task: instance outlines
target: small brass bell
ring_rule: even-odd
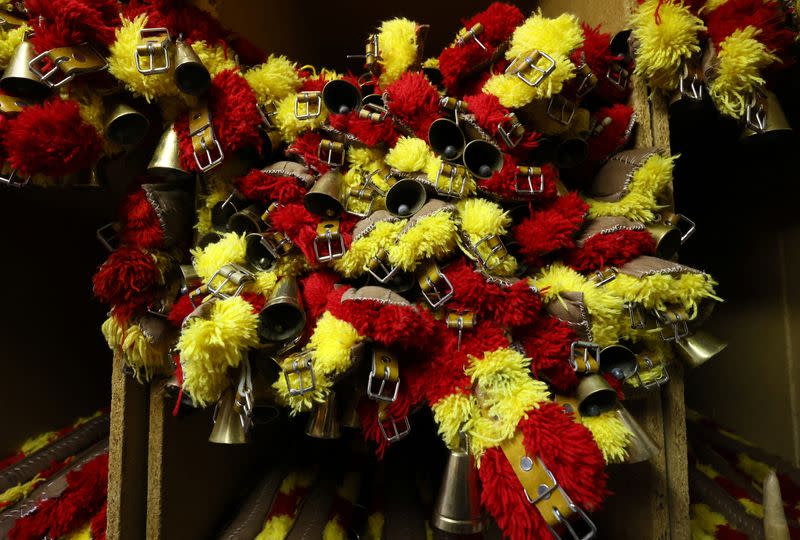
[[[150,123],[146,116],[124,102],[117,102],[107,110],[105,121],[105,129],[106,137],[112,142],[118,145],[128,147],[134,146],[141,142],[147,133]]]
[[[151,175],[163,178],[169,181],[180,181],[190,178],[188,171],[181,166],[178,135],[174,128],[174,124],[170,124],[162,135],[155,150],[147,169],[147,173]]]
[[[275,258],[265,242],[265,235],[259,233],[246,235],[246,249],[245,258],[249,264],[259,271],[266,271],[271,268],[275,260]]]
[[[656,256],[665,259],[671,259],[678,251],[681,245],[681,240],[682,234],[676,227],[660,223],[647,225],[647,229],[654,238],[656,245]]]
[[[484,179],[488,179],[495,173],[502,169],[504,161],[502,152],[493,144],[483,140],[475,139],[466,144],[463,151],[463,163],[473,176]]]
[[[755,91],[746,109],[745,118],[745,125],[741,137],[744,143],[756,142],[760,144],[764,143],[768,144],[777,142],[791,134],[793,130],[787,119],[777,96],[771,91],[762,88]]]
[[[461,433],[459,448],[451,450],[435,504],[431,521],[431,527],[450,535],[472,535],[480,533],[485,529],[486,523],[481,508],[480,481],[473,457],[469,452],[465,436]]]
[[[707,332],[700,330],[689,336],[675,342],[678,352],[689,368],[694,368],[700,366],[721,352],[727,347],[728,343],[720,340]]]
[[[281,279],[273,291],[267,303],[259,315],[259,321],[258,334],[263,342],[283,342],[296,337],[302,332],[306,321],[306,315],[300,303],[300,296],[297,281],[292,277],[287,276]]]
[[[262,209],[257,205],[251,205],[239,211],[230,216],[227,225],[229,231],[234,232],[240,235],[251,234],[263,232],[266,227],[266,223],[261,220]]]
[[[190,45],[184,41],[177,41],[175,45],[175,62],[174,75],[176,86],[184,93],[197,96],[205,94],[211,86],[211,76],[199,57]]]
[[[234,388],[228,388],[222,395],[215,410],[214,419],[214,423],[211,434],[209,438],[209,442],[220,444],[244,444],[248,442],[249,438],[248,433],[249,421],[244,413],[244,404],[242,398],[238,395]]]
[[[440,155],[447,160],[454,160],[459,158],[463,153],[466,143],[464,135],[458,125],[452,120],[445,118],[440,118],[431,123],[429,128],[428,135],[431,147],[435,153]]]
[[[412,178],[401,178],[393,183],[386,192],[385,203],[387,211],[396,216],[401,217],[407,217],[414,214],[424,206],[427,199],[427,194],[425,188],[421,182]]]
[[[637,366],[636,355],[627,346],[616,344],[601,349],[599,359],[600,369],[602,373],[607,373],[619,380],[624,380],[634,375],[637,371]]]
[[[646,433],[642,427],[622,405],[619,405],[615,412],[617,416],[628,429],[632,433],[632,437],[626,450],[627,452],[626,463],[638,463],[651,460],[653,456],[658,454],[659,450],[657,446],[650,436]]]
[[[617,395],[615,391],[608,383],[603,376],[593,374],[580,378],[576,391],[576,397],[579,402],[579,411],[582,416],[596,416],[609,411],[615,408],[617,404]]]
[[[0,89],[6,94],[38,101],[50,95],[51,91],[48,85],[43,82],[40,78],[31,71],[29,64],[37,55],[32,44],[24,39],[18,46],[7,66],[0,81]]]
[[[784,505],[781,494],[779,481],[775,471],[771,469],[763,480],[764,535],[765,540],[790,540],[790,532],[784,509]]]
[[[361,104],[362,98],[359,88],[343,79],[329,81],[325,85],[322,92],[322,98],[327,110],[334,114],[346,114],[357,110]]]
[[[306,430],[307,435],[315,438],[326,439],[336,439],[341,437],[335,391],[330,391],[324,402],[316,404],[312,412]]]
[[[304,197],[304,205],[307,210],[312,213],[327,219],[335,218],[341,215],[344,210],[344,207],[340,199],[341,188],[343,181],[342,175],[338,170],[332,169],[320,177]]]

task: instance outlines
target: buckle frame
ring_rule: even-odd
[[[665,363],[659,361],[658,366],[648,355],[642,355],[637,358],[637,369],[635,374],[640,386],[646,390],[650,390],[662,386],[670,380],[670,376]],[[662,370],[662,375],[652,381],[645,383],[640,375],[645,371],[648,371],[660,366]]]
[[[514,75],[531,87],[538,87],[554,70],[556,66],[556,62],[553,57],[542,51],[537,49],[533,49],[516,57],[506,69],[504,74]],[[541,67],[537,64],[543,59],[547,61],[546,67]],[[532,80],[528,78],[532,73],[537,73],[536,77]]]
[[[581,341],[573,341],[570,346],[570,352],[569,363],[576,373],[590,374],[599,372],[599,364],[601,352],[599,345],[593,342]],[[578,353],[582,350],[583,352],[580,359]],[[589,354],[594,351],[594,354]]]
[[[151,75],[169,72],[171,66],[171,62],[169,52],[169,46],[171,42],[171,36],[169,30],[163,27],[157,28],[143,28],[140,32],[140,41],[136,48],[135,57],[137,70],[144,75]],[[163,55],[163,65],[156,66],[156,55],[159,50]],[[149,68],[144,68],[141,61],[145,58],[149,58]],[[161,54],[157,56],[160,58]]]
[[[381,284],[385,284],[392,279],[399,269],[398,266],[391,267],[388,259],[388,250],[382,248],[371,257],[366,266],[367,271]]]
[[[485,236],[473,244],[475,254],[482,266],[487,270],[492,270],[501,264],[503,259],[508,255],[508,251],[500,236],[495,234]],[[484,257],[479,248],[485,243],[490,249],[489,254]],[[494,264],[489,263],[494,260]]]
[[[210,278],[204,288],[207,292],[215,297],[222,299],[228,299],[234,297],[239,296],[247,284],[255,281],[254,275],[247,269],[236,264],[226,264],[219,268]],[[229,282],[237,287],[233,294],[224,293],[222,290]],[[219,277],[223,279],[216,285],[215,280]]]
[[[311,349],[290,355],[285,361],[281,363],[281,367],[287,387],[288,392],[290,396],[302,396],[314,390],[316,386],[316,382],[313,367],[313,359]],[[303,372],[308,372],[310,376],[310,384],[306,385],[303,378]],[[293,386],[289,376],[292,374],[296,375],[298,386]]]
[[[45,84],[51,88],[58,88],[71,81],[78,75],[93,72],[102,71],[108,67],[107,61],[89,43],[87,42],[78,45],[53,48],[38,55],[29,61],[28,65],[30,70]],[[45,65],[44,60],[49,60],[54,65],[48,70],[43,72]],[[60,78],[56,78],[54,83],[51,79],[58,71],[62,74]]]
[[[448,328],[456,328],[458,331],[457,350],[460,350],[463,330],[474,328],[476,321],[476,314],[471,311],[448,311],[446,318],[446,324]]]
[[[335,141],[323,138],[318,145],[317,156],[320,160],[326,163],[332,167],[339,167],[344,165],[346,157],[346,148],[344,143],[339,141]],[[323,156],[326,146],[327,148],[327,157]]]
[[[576,103],[559,94],[555,94],[549,100],[546,112],[547,116],[561,124],[567,126],[571,123],[578,107]],[[560,105],[560,112],[558,109]]]
[[[580,81],[575,92],[576,97],[580,100],[590,93],[598,84],[597,76],[593,73],[587,63],[583,62],[576,70],[576,77],[580,77]]]
[[[402,430],[398,429],[398,424],[393,417],[389,417],[388,419],[382,418],[379,412],[379,420],[378,422],[380,430],[386,441],[392,444],[408,436],[411,430],[410,422],[407,415],[401,421],[404,425]],[[387,432],[385,425],[387,422],[391,424],[392,435],[390,436]]]
[[[210,112],[207,106],[204,106],[199,109],[194,111],[190,117],[189,134],[192,142],[194,159],[198,167],[202,172],[206,172],[220,164],[224,159],[224,154],[218,139],[215,137]],[[201,155],[205,155],[205,162],[201,161]]]
[[[627,90],[630,79],[630,72],[619,62],[612,62],[606,74],[606,79],[620,90],[623,91]]]
[[[696,232],[696,223],[685,215],[683,214],[677,214],[669,212],[662,213],[662,223],[665,225],[677,228],[681,233],[681,246]],[[682,221],[689,223],[689,227],[684,233],[677,225]]]
[[[321,92],[317,91],[304,91],[296,96],[295,100],[294,113],[297,120],[309,120],[320,116],[322,109],[322,101]],[[305,112],[300,113],[300,106],[301,104],[305,105]]]
[[[384,349],[374,347],[372,353],[371,371],[368,377],[367,388],[367,394],[370,399],[391,403],[396,401],[399,391],[400,386],[399,367],[396,358],[390,353]],[[380,383],[377,392],[373,390],[374,384],[379,381]],[[387,383],[390,387],[389,394],[385,393]],[[381,376],[378,376],[381,368],[383,368]]]
[[[423,296],[428,302],[434,310],[439,308],[452,298],[454,291],[453,285],[440,269],[436,263],[432,263],[423,273],[418,279],[418,282]],[[443,284],[445,286],[440,289]]]
[[[269,102],[267,103],[257,103],[257,108],[263,124],[266,131],[270,131],[276,128],[275,124],[274,124],[272,119],[277,115],[277,108],[273,102]]]
[[[541,168],[542,167],[530,166],[518,166],[517,170],[515,186],[515,192],[528,195],[533,195],[545,192],[544,191],[545,185],[545,176]],[[534,187],[533,182],[533,176],[537,174],[539,178],[538,187]],[[519,179],[523,177],[526,178],[527,187],[524,182],[521,190]]]
[[[471,39],[475,41],[482,50],[487,50],[486,46],[477,37],[484,32],[484,28],[481,23],[477,23],[467,30],[466,26],[459,31],[455,42],[457,46],[461,46],[465,45],[467,40]]]
[[[21,188],[25,186],[30,182],[32,175],[28,175],[23,180],[17,173],[17,169],[13,169],[4,163],[2,167],[2,171],[0,173],[0,183],[5,184],[10,187]]]
[[[613,267],[606,267],[595,271],[595,276],[592,278],[595,283],[595,288],[600,287],[612,281],[616,278],[618,274],[618,270]]]
[[[322,220],[317,227],[317,236],[313,242],[313,249],[316,257],[319,262],[328,262],[342,258],[346,251],[346,247],[342,236],[339,231],[340,224],[340,220]],[[334,251],[334,244],[338,239],[339,251]],[[320,246],[327,246],[327,252],[320,252]]]
[[[675,342],[680,341],[690,334],[688,323],[688,316],[685,310],[681,309],[674,309],[663,311],[654,311],[657,318],[662,339],[667,342]],[[672,335],[663,333],[666,326],[672,327]]]
[[[434,180],[434,188],[437,193],[445,197],[460,198],[463,194],[465,190],[467,181],[467,170],[464,166],[443,161],[442,162]],[[443,173],[447,182],[447,190],[439,188]],[[460,175],[462,182],[460,188],[456,194],[455,188],[455,181]]]
[[[514,148],[520,144],[525,135],[525,127],[519,120],[517,116],[514,112],[509,112],[502,121],[497,124],[497,133],[503,143],[505,143],[508,148]]]

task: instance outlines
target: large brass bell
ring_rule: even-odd
[[[487,141],[480,139],[475,139],[466,144],[463,151],[463,162],[466,167],[473,176],[484,179],[490,178],[495,173],[502,169],[504,161],[502,152],[493,144]]]
[[[24,39],[18,46],[0,80],[0,90],[9,95],[37,100],[43,99],[50,94],[50,87],[29,69],[29,64],[36,56],[33,45]]]
[[[245,257],[248,263],[259,271],[266,271],[271,268],[275,260],[274,254],[267,245],[267,240],[264,234],[248,234],[245,240],[246,244]]]
[[[197,96],[205,94],[208,90],[211,84],[211,78],[209,72],[191,46],[187,43],[183,41],[177,41],[175,45],[175,60],[174,77],[176,85],[183,93]]]
[[[249,421],[244,413],[244,404],[243,400],[237,393],[234,388],[228,388],[222,395],[215,410],[214,419],[214,423],[211,434],[209,438],[209,442],[220,444],[244,444],[248,442],[249,438],[248,433]]]
[[[385,201],[386,209],[392,214],[399,217],[407,217],[419,211],[424,205],[427,199],[427,194],[425,188],[422,183],[415,179],[411,178],[401,178],[394,182],[389,188],[386,193]]]
[[[464,135],[458,125],[452,120],[445,118],[440,118],[431,123],[428,133],[430,144],[434,152],[440,155],[447,160],[454,160],[459,158],[463,153],[466,143]]]
[[[155,150],[147,169],[149,175],[160,177],[166,180],[173,181],[187,180],[190,176],[189,172],[181,166],[178,135],[174,128],[174,124],[170,124],[162,135]]]
[[[338,114],[345,114],[357,110],[361,104],[362,98],[359,88],[352,84],[344,80],[332,80],[325,84],[322,93],[322,98],[326,107],[331,113]]]
[[[745,125],[741,136],[743,141],[747,143],[753,142],[770,144],[782,140],[793,131],[775,94],[768,90],[761,88],[754,92],[746,109],[745,118]]]
[[[309,419],[306,430],[307,435],[315,438],[326,439],[337,439],[341,436],[337,410],[336,395],[334,391],[330,391],[324,402],[317,404],[314,408]]]
[[[137,145],[146,136],[150,123],[146,116],[124,102],[117,102],[107,109],[105,120],[105,133],[107,138],[112,142],[120,146],[129,147]]]
[[[622,405],[619,405],[615,412],[620,421],[626,426],[631,433],[632,437],[626,450],[627,452],[626,463],[638,463],[648,461],[653,457],[658,454],[659,450],[657,446],[650,436],[646,433],[642,427]]]
[[[344,207],[340,199],[341,188],[343,181],[341,173],[337,169],[332,169],[320,177],[304,197],[304,205],[307,210],[312,213],[327,219],[335,218],[342,214]]]
[[[698,367],[720,353],[727,347],[728,343],[723,341],[708,333],[702,330],[698,330],[693,334],[675,342],[678,352],[689,368],[693,368]]]
[[[283,342],[297,337],[303,330],[306,320],[306,315],[301,305],[298,286],[294,277],[284,277],[278,283],[265,306],[259,316],[258,334],[262,341],[269,342]]]
[[[234,232],[240,235],[249,234],[260,233],[266,228],[266,224],[261,219],[261,208],[257,205],[251,205],[233,214],[228,220],[227,226],[229,231]]]
[[[579,413],[583,416],[596,416],[614,409],[617,405],[617,396],[616,392],[601,375],[592,374],[580,378],[576,391],[576,397],[579,402]]]
[[[636,355],[627,346],[616,344],[601,349],[599,357],[599,361],[600,371],[611,375],[619,380],[624,380],[634,375],[637,371],[637,366]]]
[[[480,491],[480,482],[473,456],[469,453],[465,438],[462,433],[458,449],[451,450],[446,466],[431,520],[432,527],[447,534],[454,535],[474,535],[482,532],[485,527],[485,520],[481,510]]]

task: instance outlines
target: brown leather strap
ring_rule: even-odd
[[[109,434],[109,415],[102,415],[83,424],[67,435],[0,472],[0,493],[12,487],[30,480],[38,473],[45,469],[54,461],[60,461],[85,449]]]
[[[315,177],[305,165],[291,161],[278,161],[262,169],[262,173],[275,176],[288,176],[293,177],[302,182],[305,186],[310,188],[315,181]]]
[[[327,475],[318,482],[306,496],[293,527],[285,540],[317,540],[323,537],[323,531],[327,521],[335,494],[335,485],[331,475]]]
[[[191,195],[174,184],[164,183],[160,184],[143,184],[142,187],[159,220],[163,233],[164,242],[167,248],[179,245],[188,245],[192,237],[192,226],[194,215],[194,201]]]
[[[590,317],[584,301],[584,297],[583,293],[575,291],[565,291],[560,293],[558,298],[548,303],[545,307],[546,311],[551,315],[568,324],[581,340],[591,340],[590,323]]]
[[[598,234],[607,234],[622,230],[644,230],[644,224],[636,222],[623,217],[609,216],[600,216],[588,222],[576,241],[577,247],[583,247],[586,241]]]
[[[640,148],[617,153],[606,162],[595,177],[587,191],[588,196],[601,201],[612,202],[619,201],[625,194],[635,172],[651,157],[659,153],[657,148]]]
[[[404,306],[411,306],[411,304],[402,296],[395,292],[385,288],[377,286],[366,286],[358,289],[351,288],[342,295],[342,302],[348,301],[367,300],[375,300],[383,303]]]
[[[273,465],[241,506],[237,515],[231,523],[218,538],[221,540],[252,540],[261,532],[268,511],[286,473],[285,467],[281,464]]]
[[[687,273],[703,273],[698,270],[692,268],[678,263],[650,256],[640,256],[619,268],[619,272],[639,279],[647,276],[669,274],[677,275]]]
[[[147,314],[137,318],[137,323],[143,335],[147,338],[151,345],[158,347],[176,341],[178,334],[177,330],[165,317]]]

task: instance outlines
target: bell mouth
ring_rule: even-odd
[[[424,206],[427,196],[424,186],[420,182],[410,179],[402,179],[388,189],[386,196],[386,208],[392,214],[399,217],[408,217],[416,213]]]
[[[447,160],[455,160],[459,158],[465,150],[465,138],[463,133],[456,123],[449,119],[441,118],[434,121],[429,128],[428,135],[431,147],[435,153]]]
[[[496,172],[502,169],[503,163],[503,157],[501,152],[491,144],[487,142],[479,140],[469,142],[464,149],[464,164],[471,173],[475,176],[482,179],[488,179]]]
[[[263,243],[261,234],[249,234],[246,239],[246,259],[248,263],[260,271],[265,271],[269,270],[274,262],[273,256]]]
[[[121,146],[134,146],[140,142],[145,136],[149,128],[149,122],[146,117],[137,113],[135,114],[128,114],[111,123],[106,130],[107,137],[113,142]]]
[[[678,251],[681,245],[681,240],[682,236],[680,231],[675,227],[671,227],[668,231],[665,232],[661,238],[657,240],[656,251],[656,255],[661,258],[668,259],[675,255]]]
[[[181,92],[192,95],[200,95],[205,93],[210,88],[211,82],[211,78],[209,73],[204,66],[196,65],[191,63],[175,67],[175,82]]]
[[[39,82],[29,79],[18,77],[9,77],[4,79],[0,80],[0,90],[9,95],[20,97],[28,98],[35,101],[41,101],[51,94],[50,88]]]
[[[582,416],[597,416],[614,408],[617,402],[617,397],[616,392],[612,389],[608,389],[595,392],[590,396],[579,404],[579,411]]]
[[[279,303],[265,308],[260,319],[258,330],[258,334],[264,342],[282,342],[294,338],[302,332],[305,325],[306,319],[304,311],[289,303]]]

